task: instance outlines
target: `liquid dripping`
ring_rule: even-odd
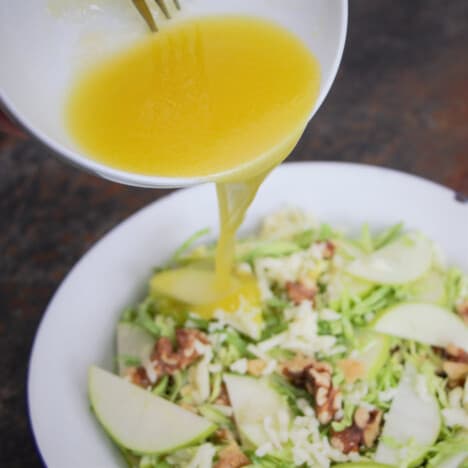
[[[287,157],[301,135],[318,95],[320,74],[318,62],[299,38],[280,26],[265,20],[249,17],[226,16],[200,18],[170,23],[164,30],[149,36],[136,45],[77,77],[64,111],[70,135],[81,150],[100,163],[118,169],[138,174],[183,178],[200,178],[217,182],[221,232],[216,257],[217,280],[213,286],[221,295],[228,290],[233,262],[235,234],[260,185],[270,170]]]

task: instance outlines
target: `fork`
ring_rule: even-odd
[[[152,32],[157,32],[158,28],[157,24],[146,1],[147,0],[132,0],[134,5],[142,17],[145,21],[147,25]],[[154,0],[166,19],[170,19],[171,17],[170,11],[167,4],[165,0]],[[181,6],[179,0],[171,0],[177,10],[181,10]]]

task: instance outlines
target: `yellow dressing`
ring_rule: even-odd
[[[241,276],[229,274],[229,285],[221,290],[215,287],[216,283],[216,276],[214,271],[191,267],[185,267],[156,273],[149,282],[152,295],[159,295],[168,296],[182,303],[189,305],[190,311],[194,312],[205,318],[211,318],[214,312],[219,309],[229,313],[237,311],[241,305],[241,301],[245,301],[251,307],[259,307],[261,303],[259,290],[255,278],[251,275]]]
[[[217,276],[207,288],[221,300],[235,286],[242,289],[231,274],[235,234],[261,183],[271,169],[287,157],[302,133],[319,92],[320,74],[318,63],[306,46],[294,34],[273,23],[253,17],[226,16],[201,18],[172,23],[162,31],[144,38],[140,43],[82,74],[73,85],[64,112],[70,133],[82,150],[99,162],[114,168],[138,174],[174,177],[204,177],[217,182],[221,232],[216,255]]]

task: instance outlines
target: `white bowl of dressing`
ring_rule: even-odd
[[[146,187],[177,187],[206,182],[206,177],[183,178],[148,176],[115,169],[98,162],[81,150],[68,132],[63,116],[64,105],[71,82],[74,76],[110,54],[139,40],[147,31],[145,24],[136,12],[130,0],[36,0],[32,2],[25,0],[7,0],[0,3],[0,59],[2,66],[0,77],[0,101],[10,114],[32,134],[69,162],[107,179],[130,185]],[[319,95],[310,115],[310,119],[322,104],[335,78],[344,48],[348,16],[348,0],[230,0],[182,0],[182,10],[173,21],[194,16],[236,14],[255,16],[271,20],[294,32],[309,48],[320,63],[321,79]]]

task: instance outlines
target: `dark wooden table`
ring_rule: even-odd
[[[460,192],[468,193],[468,2],[464,0],[443,1],[439,0],[351,0],[349,34],[341,69],[330,94],[309,127],[290,160],[328,160],[351,161],[390,167],[420,175],[446,185]],[[70,167],[50,155],[48,151],[32,140],[4,131],[0,136],[0,410],[0,466],[20,468],[42,466],[29,427],[26,403],[26,385],[28,361],[34,336],[45,308],[54,291],[70,268],[91,245],[112,227],[136,210],[166,193],[122,186],[102,180]],[[73,426],[63,430],[73,431]]]

